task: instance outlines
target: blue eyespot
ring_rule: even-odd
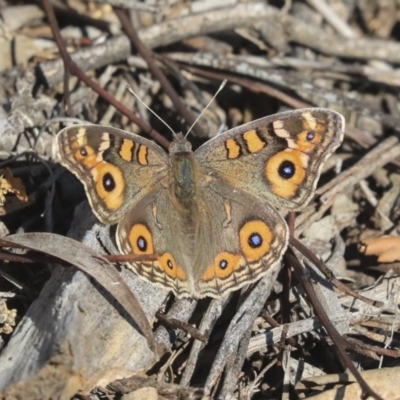
[[[108,192],[110,192],[114,190],[116,186],[115,181],[111,174],[107,172],[108,173],[105,173],[102,180],[104,189]]]
[[[308,141],[312,141],[315,137],[315,133],[314,131],[310,131],[309,133],[308,131],[306,138]]]
[[[261,235],[257,233],[253,233],[249,236],[248,241],[248,243],[251,248],[257,248],[261,246],[263,242]]]
[[[279,175],[284,179],[289,179],[293,177],[296,171],[295,166],[293,162],[288,160],[284,160],[280,165],[278,171]]]
[[[144,252],[147,250],[147,243],[146,239],[142,236],[139,236],[137,240],[137,245],[140,250]]]

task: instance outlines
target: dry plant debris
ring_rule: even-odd
[[[178,1],[79,0],[35,2],[0,0],[0,192],[1,214],[0,321],[0,399],[24,398],[35,399],[193,399],[220,398],[255,399],[334,398],[353,399],[369,393],[371,398],[400,399],[397,381],[400,351],[399,293],[400,183],[400,106],[398,92],[400,85],[400,1],[393,0],[219,1]],[[116,253],[113,227],[101,226],[91,212],[81,184],[59,164],[54,144],[55,133],[75,121],[108,125],[148,137],[167,149],[172,135],[144,105],[150,107],[177,132],[186,131],[211,98],[224,78],[229,82],[195,126],[190,138],[194,148],[222,131],[279,111],[315,106],[334,109],[344,115],[347,123],[344,143],[326,163],[314,198],[302,212],[287,217],[294,235],[305,249],[289,251],[279,277],[272,273],[254,286],[219,300],[176,299],[161,288],[147,284],[118,263],[113,271],[102,255]],[[313,266],[313,253],[329,267],[328,278]],[[351,378],[343,352],[364,378]],[[143,103],[139,103],[126,89],[126,82],[132,87]],[[326,318],[334,325],[337,336],[326,323]],[[59,264],[67,260],[78,269]],[[92,250],[59,234],[82,242]]]
[[[380,236],[382,237],[366,239],[360,243],[359,247],[361,252],[367,255],[374,255],[378,257],[378,261],[384,263],[392,263],[396,261],[400,261],[400,237],[388,236]]]
[[[17,199],[23,202],[28,202],[28,197],[26,194],[24,186],[20,178],[14,178],[10,169],[6,168],[4,171],[0,170],[0,206],[4,206],[6,202],[6,195],[11,193],[15,195]]]

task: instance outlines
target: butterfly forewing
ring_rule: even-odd
[[[270,203],[278,208],[288,210],[296,210],[305,206],[313,194],[320,175],[320,171],[324,161],[342,142],[344,127],[344,119],[340,114],[331,110],[315,108],[286,112],[266,117],[233,129],[222,134],[209,141],[195,152],[196,156],[205,170],[218,176],[221,180],[256,196],[261,200]]]
[[[115,223],[124,217],[129,210],[133,208],[138,201],[152,191],[165,180],[168,174],[168,156],[164,150],[153,142],[134,134],[109,127],[93,125],[77,125],[63,129],[56,138],[61,163],[77,176],[79,180],[83,183],[92,208],[97,217],[104,223]]]

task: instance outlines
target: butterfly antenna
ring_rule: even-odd
[[[130,93],[134,95],[137,100],[148,110],[164,124],[172,133],[175,137],[176,134],[172,128],[158,115],[148,106],[143,102],[140,98],[133,90],[130,85],[126,82],[125,81],[125,86]]]
[[[202,116],[204,113],[209,107],[219,93],[224,87],[226,85],[227,81],[228,80],[224,79],[221,84],[220,86],[212,98],[208,103],[201,113],[198,116],[190,127],[185,136],[185,138],[186,138],[194,126]]]

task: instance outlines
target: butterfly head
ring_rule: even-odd
[[[169,152],[171,156],[181,153],[191,153],[192,151],[192,144],[184,137],[182,133],[175,133],[172,141],[169,148]]]

